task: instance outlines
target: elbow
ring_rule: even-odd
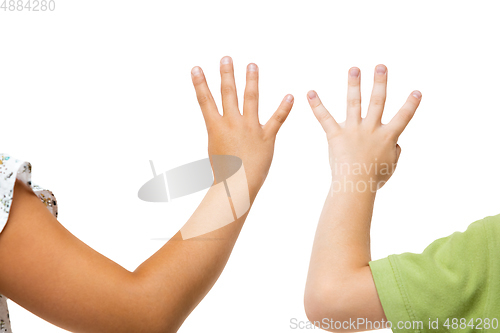
[[[304,295],[304,307],[306,315],[309,321],[313,323],[320,322],[329,314],[331,315],[327,309],[331,309],[333,300],[334,298],[330,299],[331,295],[334,294],[329,286],[321,285],[317,285],[313,286],[307,286],[306,291]]]
[[[185,318],[184,311],[180,311],[179,307],[174,305],[177,303],[170,298],[165,297],[165,294],[161,292],[162,285],[147,276],[140,276],[134,273],[128,287],[129,294],[127,307],[128,311],[127,320],[123,320],[122,323],[128,323],[127,328],[113,331],[128,332],[168,333],[177,333]]]
[[[150,333],[174,333],[178,331],[179,327],[175,323],[168,319],[163,315],[159,314],[155,311],[151,311],[150,313],[141,319],[142,324],[138,332],[144,331]]]
[[[347,310],[345,290],[341,285],[336,285],[330,282],[327,283],[318,283],[307,286],[304,296],[304,307],[306,315],[309,321],[319,328],[333,332],[346,332],[341,325],[335,325],[335,323],[342,323],[351,320]]]
[[[158,304],[150,304],[150,307],[146,307],[143,311],[136,311],[134,318],[139,318],[137,314],[141,314],[139,320],[140,323],[137,328],[138,321],[134,320],[134,324],[128,327],[135,327],[132,331],[131,329],[130,332],[137,332],[160,333],[176,333],[179,329],[183,321],[179,321],[178,319],[172,318],[172,313],[164,313],[159,311],[154,307],[159,308]]]

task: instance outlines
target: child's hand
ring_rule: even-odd
[[[233,155],[242,159],[252,200],[264,182],[271,164],[274,150],[274,144],[277,132],[287,117],[293,105],[293,95],[286,95],[275,113],[263,127],[259,122],[258,111],[258,68],[254,63],[247,66],[246,84],[242,115],[239,110],[234,77],[233,63],[231,57],[223,57],[220,64],[223,116],[218,112],[217,107],[209,89],[203,73],[200,67],[193,67],[192,72],[192,78],[198,99],[206,124],[209,138],[208,143],[208,155]]]
[[[385,184],[393,173],[401,151],[397,141],[399,137],[413,116],[421,100],[421,93],[417,91],[412,92],[406,102],[389,124],[382,124],[381,121],[386,97],[387,69],[384,65],[378,65],[375,70],[374,86],[366,118],[361,118],[360,70],[355,67],[350,69],[348,77],[347,110],[347,117],[344,123],[338,124],[322,104],[315,91],[309,91],[307,95],[309,103],[316,117],[321,124],[327,135],[333,179],[337,181],[349,179],[367,181],[366,188],[376,190]],[[364,191],[366,185],[361,185],[358,190]]]

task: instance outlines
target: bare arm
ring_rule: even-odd
[[[368,263],[371,259],[370,250],[370,226],[376,193],[390,177],[394,171],[401,150],[397,143],[398,138],[412,117],[420,101],[420,93],[416,91],[410,96],[405,104],[389,124],[382,126],[381,121],[386,95],[387,72],[385,66],[378,65],[384,72],[375,72],[375,81],[367,117],[361,118],[360,72],[358,68],[351,68],[348,80],[347,118],[345,123],[338,124],[324,107],[315,92],[308,92],[308,99],[312,109],[327,134],[332,172],[332,183],[318,225],[312,252],[305,294],[305,309],[310,321],[319,322],[321,327],[330,331],[366,331],[366,326],[362,321],[354,328],[345,324],[341,329],[335,330],[331,323],[354,321],[358,324],[358,318],[382,323],[387,321],[377,293]]]
[[[8,223],[0,236],[0,262],[2,266],[0,277],[0,292],[35,314],[56,325],[74,332],[176,332],[186,318],[213,286],[224,267],[246,218],[247,212],[234,222],[199,237],[184,239],[179,232],[159,250],[133,272],[129,271],[93,250],[73,235],[58,222],[28,187],[18,181],[15,186],[15,192]],[[193,82],[207,126],[209,137],[208,155],[234,155],[242,159],[245,170],[250,200],[252,204],[265,179],[271,163],[276,135],[282,123],[290,111],[293,99],[284,100],[272,118],[262,127],[258,120],[258,71],[255,65],[249,66],[242,116],[238,109],[232,62],[221,64],[222,92],[224,115],[218,113],[201,69],[193,68]],[[217,202],[214,188],[211,188],[187,224],[199,216],[209,216],[213,221],[223,217],[214,206]]]

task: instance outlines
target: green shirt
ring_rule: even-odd
[[[369,262],[375,283],[387,320],[391,322],[393,332],[500,332],[500,214],[472,223],[465,232],[456,232],[447,237],[436,240],[425,249],[422,254],[405,253]]]

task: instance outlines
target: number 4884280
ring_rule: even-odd
[[[4,0],[0,6],[0,10],[7,11],[54,11],[56,6],[55,0]]]

